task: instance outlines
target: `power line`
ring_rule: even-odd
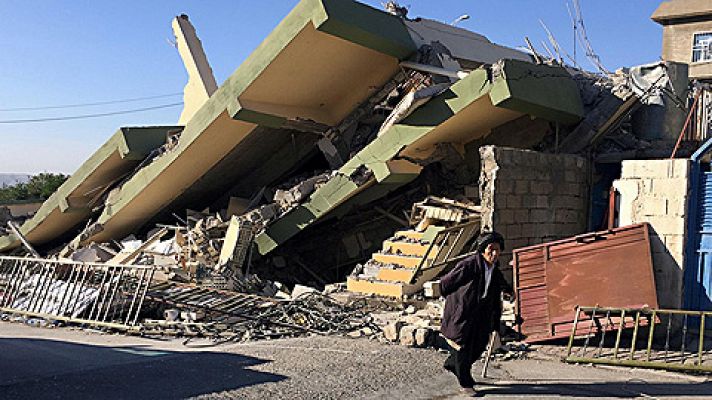
[[[79,115],[73,116],[55,117],[32,119],[1,120],[0,119],[0,124],[11,124],[32,123],[54,121],[58,121],[73,120],[108,116],[133,113],[178,106],[183,105],[183,102],[173,103],[150,107],[135,109],[103,113]]]
[[[172,97],[183,94],[182,92],[180,93],[175,93],[142,97],[125,99],[104,101],[88,103],[82,103],[62,105],[41,106],[33,107],[0,108],[0,112],[25,111],[33,111],[55,109],[61,109],[82,107],[126,103],[161,98]]]

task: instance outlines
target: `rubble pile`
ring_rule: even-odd
[[[168,289],[153,289],[149,295],[149,300],[160,309],[164,310],[165,320],[148,320],[143,326],[143,334],[168,334],[180,336],[199,336],[236,341],[245,341],[311,334],[325,335],[344,334],[354,331],[376,332],[378,328],[373,322],[372,317],[357,304],[343,304],[326,295],[314,290],[307,290],[291,299],[279,300],[243,295],[234,292],[210,291],[208,296],[204,291],[194,298],[189,297],[190,289],[186,287],[172,287]]]

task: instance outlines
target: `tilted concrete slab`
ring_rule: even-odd
[[[176,149],[138,171],[124,186],[115,200],[105,208],[98,221],[104,228],[86,241],[104,241],[123,237],[141,226],[162,210],[166,209],[180,196],[260,127],[280,128],[289,118],[304,118],[331,125],[337,123],[399,71],[398,63],[417,50],[400,18],[350,0],[303,0],[294,9],[194,115],[187,124]]]
[[[344,208],[367,203],[413,180],[418,176],[420,169],[412,168],[410,174],[401,164],[397,170],[387,165],[399,157],[424,158],[431,154],[435,144],[445,142],[463,144],[486,136],[493,128],[527,114],[554,121],[572,122],[582,118],[583,110],[577,87],[569,75],[561,68],[533,64],[515,60],[504,60],[500,72],[492,79],[486,69],[475,70],[392,127],[370,143],[339,169],[339,174],[333,180],[313,193],[307,202],[294,208],[268,226],[255,240],[260,254],[267,254],[303,229],[332,212],[338,207]],[[359,187],[350,177],[364,167],[374,172],[374,176]]]
[[[79,224],[88,219],[97,199],[104,193],[106,189],[131,172],[155,149],[164,144],[169,131],[183,128],[175,126],[163,127],[125,127],[120,129],[86,161],[80,166],[78,170],[45,201],[35,215],[21,226],[20,231],[32,244],[40,245],[49,242],[66,233]],[[20,241],[13,235],[0,236],[0,251],[5,251],[20,246]]]

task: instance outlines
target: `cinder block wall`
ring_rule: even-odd
[[[688,203],[690,163],[686,158],[674,160],[625,160],[622,164],[621,178],[613,183],[619,195],[618,205],[619,211],[618,226],[647,222],[652,226],[651,235],[652,258],[659,305],[663,308],[680,308],[682,304],[684,253],[686,222]]]
[[[480,149],[481,164],[480,187],[481,204],[483,208],[482,223],[483,229],[495,229],[505,236],[507,248],[502,257],[501,268],[507,272],[512,249],[545,242],[584,233],[587,227],[588,197],[587,173],[588,169],[586,160],[578,156],[548,154],[519,149],[483,145]]]

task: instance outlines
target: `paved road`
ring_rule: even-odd
[[[91,398],[114,399],[242,398],[253,399],[341,399],[345,398],[440,399],[460,399],[454,378],[440,368],[445,355],[433,350],[413,349],[360,339],[313,337],[229,345],[209,346],[209,342],[197,342],[187,347],[177,340],[163,341],[69,330],[33,328],[18,324],[0,323],[0,399],[28,399]],[[493,398],[559,398],[563,397],[628,398],[637,396],[707,398],[712,397],[712,382],[705,378],[645,370],[573,366],[546,359],[527,359],[493,364],[490,385],[480,387],[482,394]]]

